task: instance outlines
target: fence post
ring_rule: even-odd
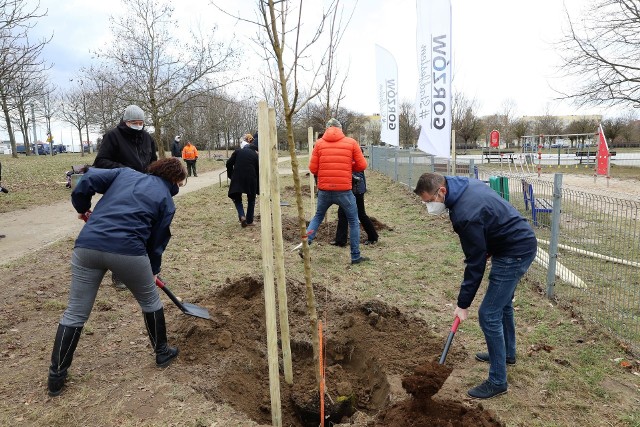
[[[408,159],[408,175],[409,187],[411,187],[416,180],[413,179],[413,163],[412,150],[413,149],[409,148]]]
[[[547,289],[546,293],[548,298],[553,298],[554,294],[556,267],[558,252],[559,229],[561,205],[562,183],[563,174],[557,172],[554,176],[553,201],[553,209],[551,221],[551,234],[549,248],[549,261],[547,275]]]
[[[397,182],[399,181],[398,172],[398,158],[399,150],[396,146],[396,148],[394,148],[394,181]]]
[[[375,156],[374,151],[374,145],[369,145],[368,148],[369,159],[368,162],[368,168],[372,170],[376,170],[376,165],[374,159]]]
[[[470,159],[469,162],[469,167],[468,171],[470,179],[471,178],[478,178],[475,173],[475,164],[474,159]]]

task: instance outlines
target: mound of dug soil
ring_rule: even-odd
[[[440,389],[452,371],[451,367],[432,362],[419,366],[414,373],[403,378],[402,383],[404,388],[412,397],[396,404],[379,414],[378,421],[375,425],[381,427],[385,426],[428,427],[490,427],[494,426],[499,427],[504,426],[492,411],[485,411],[481,407],[470,408],[456,402],[446,401],[435,401],[431,399]]]
[[[326,288],[317,285],[314,290],[317,299],[318,313],[325,325],[326,399],[326,413],[332,416],[325,425],[349,422],[351,415],[357,412],[366,414],[370,425],[382,426],[499,425],[487,424],[482,417],[474,424],[463,424],[480,413],[455,402],[434,403],[431,399],[410,398],[389,408],[391,393],[396,392],[395,401],[404,397],[390,386],[415,368],[439,357],[444,337],[435,336],[424,321],[404,314],[397,309],[377,301],[360,303],[336,299]],[[227,403],[259,424],[271,424],[263,287],[262,278],[244,277],[197,303],[210,309],[212,321],[183,316],[171,324],[170,340],[180,346],[182,363],[174,364],[177,381],[185,383],[211,400]],[[294,379],[293,385],[285,384],[281,369],[281,396],[283,426],[301,426],[319,425],[315,373],[318,368],[313,365],[304,283],[289,281],[287,285]],[[465,351],[453,347],[448,358],[452,364],[465,358]],[[449,424],[436,424],[441,420],[449,420]]]

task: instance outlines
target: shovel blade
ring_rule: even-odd
[[[183,313],[192,316],[209,320],[210,316],[207,309],[194,304],[184,302],[182,303]]]

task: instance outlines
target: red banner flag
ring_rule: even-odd
[[[610,155],[608,146],[601,124],[599,127],[599,142],[597,156],[597,164],[596,171],[597,175],[604,175],[609,176]]]

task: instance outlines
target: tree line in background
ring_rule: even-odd
[[[50,135],[52,120],[64,121],[74,128],[80,141],[90,141],[89,133],[104,133],[117,124],[126,105],[138,104],[149,117],[148,129],[165,152],[178,133],[201,149],[232,149],[237,147],[241,136],[257,129],[256,108],[258,99],[264,98],[276,107],[279,148],[287,149],[288,118],[296,148],[301,149],[307,147],[307,127],[322,131],[328,118],[335,117],[342,122],[344,132],[365,144],[381,144],[379,118],[363,115],[340,106],[345,77],[341,81],[332,55],[324,62],[323,83],[317,91],[292,91],[306,100],[287,113],[280,95],[286,86],[280,86],[276,75],[265,75],[257,84],[262,90],[242,94],[230,87],[236,83],[240,52],[229,43],[220,42],[215,29],[208,31],[190,30],[189,43],[176,39],[170,30],[176,23],[172,19],[173,7],[148,0],[123,0],[126,14],[110,17],[113,44],[94,53],[95,58],[91,66],[80,70],[67,87],[55,87],[47,78],[47,72],[54,65],[44,62],[42,51],[51,39],[31,40],[28,32],[45,14],[25,0],[0,0],[0,107],[5,118],[2,128],[8,133],[13,152],[16,157],[16,135],[20,133],[28,155],[35,134],[35,123],[44,124]],[[499,129],[507,147],[518,146],[522,136],[595,133],[599,124],[597,119],[587,116],[568,122],[548,111],[537,117],[517,117],[514,100],[505,102],[501,112],[481,118],[477,100],[455,92],[452,104],[452,127],[455,131],[457,149],[487,147],[490,130]],[[619,75],[608,80],[601,75],[579,91],[565,97],[578,99],[583,105],[615,102],[639,103],[636,69],[629,64],[626,79]],[[589,38],[587,44],[574,25],[563,42],[567,70],[607,69],[610,49],[598,47],[596,38]],[[637,146],[640,142],[640,123],[632,111],[625,115],[601,120],[611,146]],[[637,52],[640,17],[625,8],[629,0],[599,0],[599,7],[618,16],[622,13],[628,25],[617,25],[616,30],[625,31],[624,48]],[[405,148],[415,147],[419,133],[413,103],[404,100],[399,107],[400,145]],[[600,20],[588,30],[606,32],[606,23]],[[607,83],[617,96],[606,98]]]

